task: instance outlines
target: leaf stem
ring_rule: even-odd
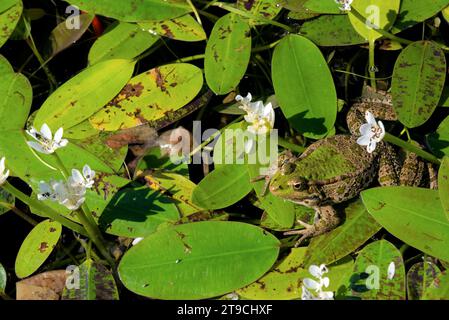
[[[376,69],[377,69],[375,65],[375,40],[371,39],[369,42],[369,71],[371,87],[376,91],[377,90],[376,75]]]
[[[384,140],[387,142],[391,143],[404,149],[414,153],[424,159],[428,161],[437,165],[440,165],[441,163],[440,159],[433,155],[414,145],[386,132],[385,135]]]
[[[26,214],[22,211],[13,205],[9,203],[4,202],[0,202],[0,206],[1,206],[13,212],[18,216],[33,226],[35,226],[39,223],[33,219]]]

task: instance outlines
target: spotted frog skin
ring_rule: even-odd
[[[363,95],[353,104],[347,115],[347,123],[352,135],[337,135],[320,140],[310,145],[302,155],[295,157],[288,152],[281,155],[278,160],[278,169],[270,181],[269,189],[274,195],[299,204],[316,209],[315,223],[311,225],[298,221],[305,228],[301,230],[295,230],[285,233],[289,235],[297,234],[301,236],[297,245],[307,238],[319,235],[334,229],[340,221],[333,205],[349,200],[358,196],[360,192],[369,186],[377,179],[381,186],[405,185],[414,186],[421,186],[424,182],[424,173],[427,165],[414,154],[410,153],[401,159],[392,147],[384,141],[379,142],[374,152],[368,154],[366,147],[358,145],[356,141],[360,135],[359,128],[365,121],[365,111],[369,110],[377,119],[393,121],[397,119],[392,106],[390,95],[384,92],[375,92],[367,86]]]

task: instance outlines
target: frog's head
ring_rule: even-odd
[[[307,179],[301,176],[295,169],[295,165],[292,163],[286,163],[275,173],[270,182],[270,190],[273,195],[295,202],[310,205],[314,204],[320,197],[318,190],[310,186]]]

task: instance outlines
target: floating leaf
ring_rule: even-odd
[[[147,72],[141,74],[131,79],[118,96],[105,107],[90,118],[90,122],[96,129],[101,130],[112,131],[129,128],[149,123],[150,126],[154,126],[154,123],[173,116],[175,112],[183,107],[193,99],[200,91],[203,84],[203,77],[200,69],[190,64],[178,63],[155,68]]]
[[[282,111],[294,128],[309,138],[320,138],[326,135],[333,127],[336,119],[337,109],[337,96],[331,73],[321,52],[310,40],[298,35],[287,35],[277,46],[273,56],[272,69],[275,92]]]
[[[353,296],[358,297],[364,300],[406,300],[405,270],[403,260],[400,252],[389,242],[385,240],[381,240],[372,243],[363,248],[360,252],[354,264],[354,273],[350,280],[353,281],[352,290]],[[395,270],[393,277],[387,273],[391,268],[393,262]]]
[[[225,294],[245,286],[255,281],[271,268],[278,256],[280,243],[274,236],[260,228],[249,224],[234,222],[198,222],[175,226],[161,230],[149,236],[128,251],[122,259],[118,268],[121,280],[128,289],[138,294],[153,298],[164,299],[201,299],[210,298]]]
[[[45,220],[34,227],[23,242],[21,246],[16,259],[15,268],[16,275],[20,278],[24,278],[27,277],[36,271],[45,261],[50,255],[60,238],[62,230],[61,224],[57,222],[49,220]]]
[[[419,126],[423,124],[430,118],[439,102],[445,81],[446,67],[446,62],[444,53],[440,47],[431,41],[418,41],[408,46],[402,51],[397,60],[393,71],[392,90],[393,105],[400,121],[406,126],[411,128]]]
[[[79,7],[87,12],[102,15],[122,21],[127,22],[135,22],[149,20],[160,20],[174,18],[182,15],[192,10],[190,7],[184,0],[123,0],[119,2],[115,0],[97,0],[93,1],[87,0],[69,0],[70,3]]]
[[[438,173],[438,188],[442,206],[446,214],[446,216],[449,220],[449,157],[444,157],[439,170]]]
[[[449,23],[449,6],[447,7],[442,10],[442,14],[445,20]]]
[[[426,290],[433,282],[436,278],[440,272],[440,269],[434,264],[430,262],[426,261],[417,263],[412,266],[407,273],[408,299],[411,300],[420,300]]]
[[[215,24],[206,47],[204,66],[206,80],[212,91],[217,94],[226,94],[236,88],[246,71],[250,59],[251,49],[251,41],[250,28],[245,19],[238,15],[233,13],[229,13],[218,20]]]
[[[71,285],[70,287],[65,286],[63,291],[62,300],[119,300],[119,294],[112,274],[103,264],[87,259],[84,263],[79,266],[79,269],[75,269],[72,274],[73,282],[78,281],[78,283],[72,283],[68,281]]]
[[[60,127],[68,129],[82,122],[104,106],[119,92],[131,77],[134,69],[135,62],[127,60],[108,60],[89,67],[65,83],[59,88],[46,100],[37,113],[34,122],[36,128],[40,128],[44,122],[54,131]]]
[[[357,0],[351,5],[352,9],[348,14],[350,21],[357,32],[368,41],[373,41],[383,36],[376,29],[388,30],[391,29],[396,19],[401,4],[401,0]],[[355,10],[366,20],[361,21],[354,13]]]
[[[361,201],[357,201],[349,205],[345,210],[346,216],[343,224],[332,231],[312,239],[305,256],[304,262],[305,266],[325,264],[330,264],[344,257],[353,252],[379,231],[382,227],[368,214]]]
[[[16,26],[18,23],[22,14],[23,9],[23,5],[21,0],[17,0],[13,1],[9,0],[3,4],[1,4],[0,11],[0,48],[7,41],[14,31]]]
[[[155,44],[159,37],[142,30],[142,28],[135,24],[122,22],[119,22],[110,30],[95,41],[89,52],[88,59],[90,65],[103,61],[111,59],[133,59],[141,54]]]
[[[247,11],[251,14],[255,16],[259,16],[265,19],[274,19],[278,15],[282,8],[279,4],[277,0],[237,0],[237,8]],[[258,25],[266,23],[266,22],[255,20],[257,19],[250,19],[249,23],[252,25]]]
[[[79,26],[68,26],[68,20],[66,20],[56,26],[52,31],[50,35],[51,51],[47,60],[53,57],[73,44],[80,39],[89,27],[94,17],[93,15],[85,14],[81,14],[76,17],[71,17],[68,19],[79,19]]]
[[[246,166],[237,164],[233,165],[228,165],[217,168],[209,174],[197,185],[192,194],[192,202],[196,205],[211,210],[224,208],[234,204],[246,196],[252,189],[252,187]]]
[[[334,1],[311,0],[300,1],[296,0],[296,2],[305,2],[304,5],[305,8],[314,12],[324,14],[340,14],[343,12],[338,8],[341,6]],[[293,2],[295,1],[289,0],[289,2]]]
[[[203,28],[191,15],[188,14],[177,18],[167,20],[157,21],[139,22],[138,25],[145,31],[158,34],[158,35],[166,37],[170,39],[192,42],[197,41],[201,41],[206,39],[206,34]]]
[[[424,21],[433,16],[437,14],[445,7],[449,5],[449,0],[434,0],[430,1],[414,0],[401,0],[401,8],[394,27],[392,31],[396,33]]]
[[[347,15],[324,15],[315,19],[304,22],[300,29],[301,34],[315,43],[320,46],[345,46],[365,43],[367,41],[355,31]]]
[[[446,269],[438,275],[432,282],[429,286],[425,288],[422,298],[422,300],[449,300],[449,274]]]
[[[362,194],[362,199],[369,213],[389,232],[406,243],[430,255],[449,262],[449,248],[446,243],[449,243],[449,222],[442,207],[437,190],[433,190],[407,187],[382,187],[363,191]]]
[[[136,187],[132,188],[125,188],[117,192],[107,204],[99,219],[99,224],[104,230],[110,234],[134,238],[146,236],[156,231],[159,225],[166,223],[175,223],[180,219],[178,211],[173,202],[167,197],[156,191],[143,187]]]
[[[0,60],[3,60],[4,65],[0,68],[0,95],[2,98],[0,101],[0,131],[6,131],[18,129],[22,129],[30,111],[32,98],[32,88],[30,83],[26,77],[18,73],[14,73],[7,60],[0,56]]]

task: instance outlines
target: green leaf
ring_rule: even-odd
[[[363,191],[362,194],[362,199],[369,213],[389,232],[396,237],[408,244],[430,255],[449,262],[449,222],[441,205],[437,190],[424,189],[407,187],[382,187]]]
[[[90,66],[102,61],[113,59],[133,59],[141,54],[155,44],[159,38],[159,37],[142,30],[142,28],[135,24],[129,23],[119,22],[110,30],[95,41],[89,52],[88,58]]]
[[[23,9],[23,5],[21,0],[13,1],[9,0],[5,3],[0,6],[0,48],[7,41],[14,31],[19,21],[22,14]]]
[[[389,242],[385,240],[381,240],[372,243],[363,248],[360,252],[354,264],[354,274],[350,280],[361,279],[352,285],[352,292],[353,296],[358,297],[364,300],[405,300],[406,296],[405,269],[401,253]],[[394,265],[394,270],[393,277],[389,276],[390,265]]]
[[[440,273],[440,269],[434,264],[428,261],[420,262],[415,264],[408,270],[407,274],[408,300],[418,300],[422,299],[423,294],[426,290],[433,282]]]
[[[182,63],[176,63],[154,68],[131,79],[118,96],[102,109],[90,118],[91,124],[98,130],[114,131],[116,130],[130,128],[143,124],[149,123],[149,125],[155,127],[155,123],[171,117],[180,109],[194,99],[201,89],[203,84],[203,78],[201,70],[194,65]]]
[[[251,41],[250,28],[245,19],[238,15],[233,13],[229,13],[218,20],[215,24],[206,47],[205,58],[204,64],[206,81],[210,88],[217,94],[226,94],[236,88],[243,77],[245,73],[250,59],[251,49]]]
[[[356,201],[348,206],[345,210],[346,216],[343,224],[330,232],[313,238],[308,247],[304,261],[305,266],[325,264],[330,264],[344,257],[353,252],[379,231],[381,227],[368,213],[360,201]]]
[[[50,59],[73,44],[80,39],[89,27],[94,17],[93,15],[85,14],[81,14],[77,17],[71,17],[68,19],[79,19],[79,27],[73,28],[68,28],[67,24],[69,20],[66,20],[57,25],[52,31],[50,35],[51,51],[47,59]]]
[[[301,267],[305,253],[306,248],[293,248],[289,255],[276,264],[276,267],[255,282],[243,288],[239,289],[236,293],[246,299],[259,300],[291,300],[301,298],[301,291],[302,279],[309,277],[311,277],[309,272]]]
[[[442,14],[445,20],[449,23],[449,6],[447,7],[442,10]]]
[[[446,216],[449,220],[449,157],[444,157],[438,172],[438,188],[442,206],[446,214]]]
[[[205,210],[201,207],[194,205],[191,199],[193,191],[196,186],[192,181],[182,175],[170,172],[162,171],[155,171],[150,176],[146,176],[145,178],[147,182],[155,185],[155,188],[162,187],[161,189],[165,191],[164,195],[168,192],[171,196],[170,197],[174,202],[178,208],[182,215],[182,217],[186,217],[198,212]]]
[[[211,210],[224,208],[233,205],[246,196],[252,189],[252,187],[246,166],[237,164],[233,165],[227,165],[219,167],[210,173],[197,185],[192,194],[192,202],[196,205]]]
[[[245,286],[255,281],[271,268],[278,256],[280,243],[274,236],[260,228],[247,224],[235,222],[196,222],[177,226],[161,230],[149,236],[128,251],[121,260],[118,270],[124,285],[130,290],[138,294],[157,299],[201,299],[210,298],[225,294]]]
[[[72,286],[65,285],[62,296],[62,300],[119,300],[119,294],[112,273],[102,264],[89,259],[87,259],[84,263],[80,265],[78,269],[73,270],[71,277],[73,277],[73,281]],[[79,284],[75,282],[79,280]]]
[[[251,14],[255,16],[259,16],[265,19],[274,19],[278,15],[282,8],[277,0],[254,0],[250,1],[244,0],[237,0],[237,8],[247,11]],[[265,24],[265,22],[261,22],[252,18],[249,22],[252,25],[258,25]]]
[[[305,37],[311,40],[316,44],[320,46],[345,46],[365,43],[367,41],[355,31],[347,15],[324,15],[315,19],[304,22],[300,29],[301,34]]]
[[[135,187],[133,188],[125,188],[117,192],[107,204],[99,219],[99,224],[107,233],[132,238],[143,237],[155,232],[159,225],[166,223],[175,223],[180,219],[178,211],[173,202],[167,197],[158,192],[145,187]]]
[[[441,158],[446,155],[449,156],[449,117],[446,117],[440,124],[435,132],[428,135],[427,138],[428,143],[432,151],[437,157]]]
[[[34,122],[35,127],[39,129],[45,122],[54,132],[60,127],[68,129],[82,122],[104,106],[115,96],[116,96],[131,77],[134,69],[135,62],[127,60],[108,60],[89,67],[65,83],[59,88],[46,100],[37,113]]]
[[[324,14],[340,14],[342,13],[340,9],[338,8],[341,6],[334,1],[312,0],[306,0],[304,4],[305,8],[314,12]]]
[[[429,41],[418,41],[408,46],[402,51],[397,60],[394,68],[391,92],[392,91],[393,105],[400,121],[406,126],[411,128],[419,126],[423,124],[430,118],[439,102],[442,92],[445,80],[446,68],[446,62],[444,53],[440,47],[434,43]]]
[[[3,213],[4,214],[10,210],[15,206],[15,197],[6,191],[0,188],[0,217]]]
[[[323,138],[333,127],[336,119],[337,109],[337,96],[331,73],[321,52],[310,40],[298,35],[288,35],[278,44],[274,52],[272,66],[273,81],[276,97],[284,114],[294,128],[309,138]]]
[[[45,220],[34,227],[23,242],[18,253],[15,264],[15,269],[16,275],[20,278],[24,278],[29,276],[35,272],[47,259],[52,252],[60,238],[62,230],[61,224],[57,222],[49,220]]]
[[[7,275],[5,270],[2,264],[0,262],[0,298],[5,292],[7,281]]]
[[[206,40],[206,34],[203,28],[191,15],[188,14],[177,18],[159,21],[155,21],[139,22],[138,24],[141,28],[147,32],[156,33],[161,36],[176,40],[192,42]]]
[[[449,300],[449,273],[445,270],[439,274],[427,288],[425,288],[422,298],[422,300]]]
[[[174,18],[191,11],[190,7],[184,0],[123,0],[119,2],[115,0],[97,0],[93,1],[89,0],[69,0],[70,3],[77,6],[81,9],[90,13],[94,13],[116,19],[125,22],[135,22],[149,20],[160,20]]]
[[[350,21],[357,32],[368,41],[373,41],[382,37],[382,36],[376,29],[388,30],[391,29],[396,19],[401,4],[401,0],[357,0],[351,5],[352,9],[348,14]],[[367,20],[362,21],[352,13],[355,10]]]
[[[449,5],[449,0],[432,0],[428,1],[416,0],[401,0],[401,6],[400,13],[395,23],[393,30],[394,33],[404,30],[412,26],[424,21],[433,16],[437,14],[445,7]]]
[[[30,83],[26,77],[21,74],[13,72],[12,68],[4,57],[0,55],[0,59],[2,62],[3,66],[0,66],[0,131],[6,131],[23,128],[23,126],[29,114],[32,100],[32,88]]]

